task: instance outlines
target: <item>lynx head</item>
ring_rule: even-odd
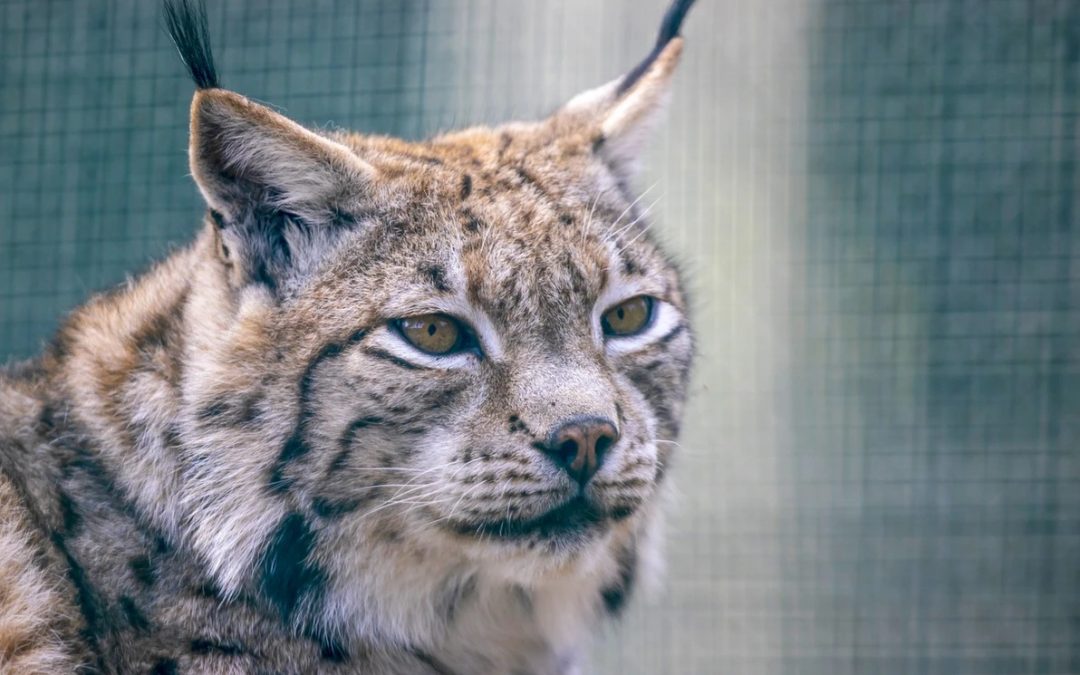
[[[210,210],[197,248],[202,259],[185,316],[193,329],[184,384],[183,443],[188,459],[183,498],[186,534],[228,592],[254,585],[288,616],[318,614],[329,599],[346,594],[369,609],[383,601],[374,589],[389,579],[415,589],[488,571],[525,587],[564,575],[617,577],[645,534],[679,426],[692,350],[685,296],[676,270],[646,232],[646,200],[634,190],[636,167],[651,125],[662,110],[683,45],[677,30],[691,2],[679,1],[668,11],[654,52],[622,79],[579,95],[543,121],[460,131],[420,142],[309,129],[218,85],[199,13],[186,4],[169,4],[170,29],[199,87],[191,107],[190,168]]]

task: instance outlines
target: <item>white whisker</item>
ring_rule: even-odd
[[[613,232],[609,229],[608,233],[605,237],[605,241],[611,242],[614,241],[650,215],[654,207],[660,202],[664,195],[660,195],[656,199],[643,209],[641,213],[629,223],[617,231]]]
[[[659,184],[657,180],[638,196],[634,201],[630,203],[618,217],[614,220],[609,228],[608,233],[617,226],[624,216],[633,209],[633,207],[641,201],[655,186]]]

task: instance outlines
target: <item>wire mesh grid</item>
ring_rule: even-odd
[[[688,49],[665,129],[654,144],[646,185],[657,183],[656,227],[689,273],[701,352],[676,477],[665,582],[600,639],[590,665],[597,672],[878,673],[1080,673],[1080,240],[1077,234],[1080,95],[1080,4],[1071,0],[702,0],[687,22]],[[0,0],[0,354],[17,359],[35,354],[65,311],[191,238],[202,207],[185,165],[189,83],[162,31],[156,2]],[[211,3],[211,28],[226,86],[276,106],[303,123],[417,137],[466,124],[538,117],[578,91],[619,75],[647,49],[664,1],[328,0]]]

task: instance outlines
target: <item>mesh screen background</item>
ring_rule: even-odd
[[[702,0],[688,18],[686,53],[667,124],[656,140],[642,188],[656,184],[655,230],[683,260],[694,295],[700,351],[670,524],[667,580],[597,643],[590,669],[614,673],[1080,673],[1080,240],[1074,224],[1080,214],[1080,3],[1073,0],[761,0],[743,3]],[[187,110],[192,89],[160,26],[157,3],[140,0],[0,0],[0,359],[34,355],[68,309],[191,238],[203,208],[185,165]],[[267,0],[211,4],[211,29],[224,84],[307,123],[418,137],[468,123],[539,117],[576,92],[618,76],[648,51],[664,1]]]

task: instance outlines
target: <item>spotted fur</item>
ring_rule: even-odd
[[[95,297],[71,315],[43,356],[0,374],[0,670],[16,672],[573,673],[597,623],[620,611],[637,581],[656,569],[661,497],[681,417],[693,349],[686,300],[677,271],[652,240],[633,177],[648,130],[662,108],[683,43],[677,32],[690,2],[678,0],[666,17],[656,49],[630,75],[577,97],[544,121],[463,130],[418,143],[343,132],[313,132],[235,93],[219,88],[199,6],[177,0],[167,4],[167,23],[198,86],[191,110],[190,167],[209,208],[202,230],[191,244],[124,286]],[[619,436],[583,489],[544,453],[554,428],[582,416],[609,419]],[[438,358],[411,347],[394,328],[394,319],[432,312],[452,314],[475,334],[477,349]],[[601,333],[603,311],[637,294],[655,297],[656,316],[640,336],[613,339]]]

